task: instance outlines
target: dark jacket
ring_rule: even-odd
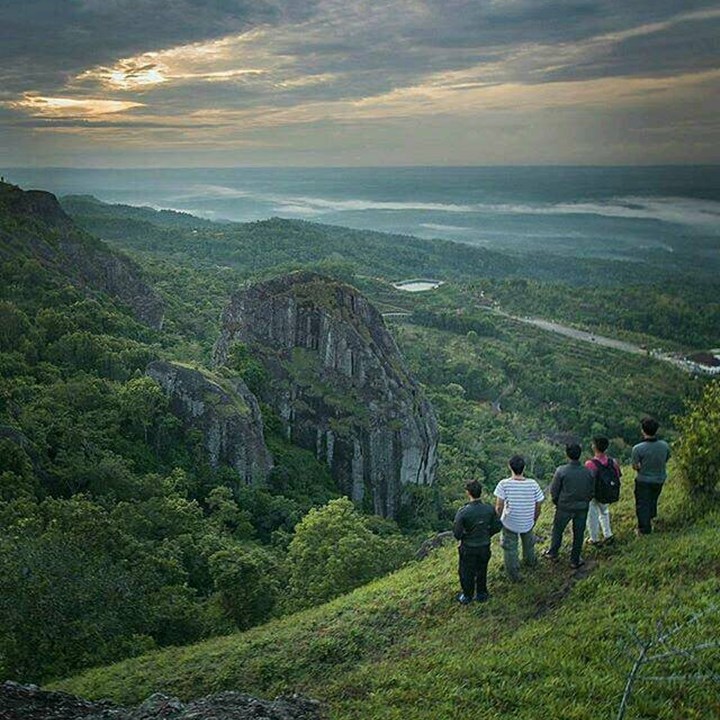
[[[550,494],[553,502],[560,510],[569,511],[587,510],[594,493],[594,480],[591,472],[576,460],[571,460],[567,464],[557,468],[550,489]]]
[[[474,548],[486,546],[490,544],[491,537],[502,529],[502,525],[492,505],[485,503],[478,499],[468,503],[458,510],[454,521],[453,532],[456,539],[461,541],[464,546]]]

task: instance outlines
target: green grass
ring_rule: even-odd
[[[627,676],[638,650],[631,633],[645,639],[656,632],[657,623],[680,624],[718,598],[720,565],[717,531],[720,515],[717,508],[695,518],[678,484],[670,482],[662,497],[660,533],[639,539],[633,537],[632,486],[628,481],[613,517],[618,544],[611,548],[588,551],[586,571],[573,574],[567,566],[567,542],[559,564],[542,563],[515,586],[503,577],[500,549],[495,546],[490,573],[491,600],[483,605],[457,606],[456,550],[451,547],[332,602],[242,633],[191,646],[160,651],[55,683],[53,687],[92,698],[107,697],[130,705],[159,690],[187,698],[231,688],[262,696],[299,691],[326,701],[332,718],[435,719],[463,717],[584,720],[615,717]],[[626,718],[717,718],[720,708],[716,686],[703,682],[642,682],[637,683]],[[720,611],[715,611],[674,636],[678,644],[714,641],[720,630]],[[720,671],[717,650],[703,652],[704,665],[695,667],[681,656],[651,668],[653,674]],[[546,535],[553,512],[544,509],[539,531]]]

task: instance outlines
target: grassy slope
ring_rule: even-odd
[[[512,585],[502,576],[501,553],[496,547],[490,570],[491,602],[460,608],[453,600],[456,591],[455,548],[445,548],[430,558],[327,604],[243,633],[192,646],[158,652],[56,683],[54,687],[94,698],[107,697],[131,704],[158,690],[188,698],[223,689],[238,689],[265,697],[296,690],[328,701],[333,718],[448,718],[479,714],[486,718],[548,718],[581,719],[613,718],[636,650],[629,631],[646,636],[668,606],[667,623],[683,621],[719,594],[720,549],[717,543],[718,510],[693,523],[680,490],[670,483],[661,499],[662,533],[636,540],[632,532],[632,489],[629,482],[614,515],[618,543],[614,548],[588,552],[587,572],[572,574],[565,563],[540,565],[522,585]],[[714,688],[702,683],[639,683],[628,717],[665,718],[705,718],[718,716],[720,705]],[[692,644],[692,636],[714,640],[720,630],[720,611],[677,635],[681,642]],[[540,523],[545,533],[552,513],[546,508]],[[713,662],[715,673],[720,671],[716,650]]]

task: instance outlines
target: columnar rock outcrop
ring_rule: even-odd
[[[402,486],[431,484],[434,480],[438,431],[434,411],[409,372],[378,311],[355,288],[310,272],[298,272],[245,288],[236,293],[222,315],[222,334],[215,347],[215,363],[227,363],[233,343],[242,342],[263,362],[272,379],[265,399],[280,416],[290,440],[312,451],[329,466],[341,489],[357,503],[380,515],[395,517],[402,503]]]
[[[272,460],[265,444],[262,419],[257,400],[240,378],[220,378],[209,373],[174,363],[155,361],[148,366],[147,372],[169,395],[171,411],[181,419],[186,428],[200,431],[211,467],[227,464],[234,468],[246,484],[263,484],[272,466]]]

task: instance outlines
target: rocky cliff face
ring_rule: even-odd
[[[319,702],[299,696],[280,697],[273,701],[262,700],[237,692],[223,692],[185,703],[176,698],[158,693],[153,695],[137,708],[128,708],[117,706],[108,701],[91,702],[65,693],[45,691],[33,685],[21,685],[11,682],[5,682],[0,687],[0,720],[230,720],[321,720],[325,717]]]
[[[131,309],[138,319],[150,327],[161,327],[164,310],[162,301],[155,291],[143,281],[140,269],[128,258],[113,251],[103,243],[79,230],[70,217],[65,214],[54,195],[41,191],[24,191],[17,187],[6,183],[0,183],[0,257],[10,258],[19,255],[36,259],[44,266],[57,272],[77,286],[103,292],[116,298]]]
[[[150,364],[147,369],[147,374],[158,382],[169,396],[171,411],[181,419],[186,429],[194,429],[201,432],[211,467],[227,464],[235,468],[245,484],[263,484],[272,466],[272,461],[264,440],[262,419],[256,398],[239,378],[223,378],[175,363],[158,361]]]
[[[385,327],[381,315],[356,289],[313,273],[300,272],[258,284],[236,292],[222,316],[222,333],[215,349],[215,362],[226,363],[233,343],[242,341],[261,359],[273,379],[266,400],[274,407],[284,422],[288,436],[294,442],[310,450],[327,463],[342,490],[359,504],[380,515],[395,517],[402,502],[402,487],[409,484],[431,484],[434,479],[438,433],[434,412],[406,368],[395,343]]]

